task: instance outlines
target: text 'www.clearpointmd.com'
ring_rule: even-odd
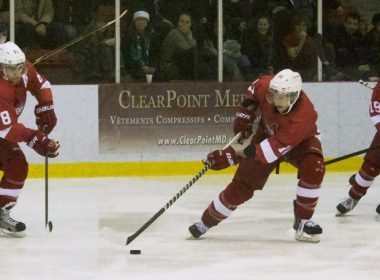
[[[157,141],[158,145],[205,145],[222,144],[226,144],[231,139],[225,135],[221,135],[205,136],[201,135],[195,136],[191,136],[184,135],[174,138],[158,138]]]

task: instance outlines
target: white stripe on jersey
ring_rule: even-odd
[[[372,116],[371,119],[374,124],[375,125],[379,123],[380,123],[380,115],[374,115],[376,116]]]
[[[296,192],[297,195],[300,196],[308,198],[319,198],[320,192],[320,188],[316,189],[308,189],[298,186]]]
[[[260,143],[260,146],[263,152],[265,158],[268,163],[271,163],[277,160],[278,158],[275,154],[267,138]]]
[[[5,129],[0,131],[0,136],[1,138],[5,138],[9,132],[11,128],[12,127],[9,127]]]
[[[48,88],[50,89],[51,87],[51,83],[50,82],[46,80],[41,86],[41,89]]]
[[[358,172],[355,177],[355,181],[358,182],[356,183],[362,187],[366,187],[367,188],[371,186],[373,184],[374,180],[371,181],[365,180]]]
[[[20,189],[8,189],[0,188],[0,195],[10,196],[13,197],[18,198],[18,197],[20,193]]]
[[[214,206],[216,210],[216,211],[223,215],[227,217],[230,216],[233,211],[227,208],[220,200],[219,195],[218,196],[218,197],[214,199],[213,204],[214,202]]]

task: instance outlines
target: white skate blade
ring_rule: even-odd
[[[312,243],[316,243],[320,242],[321,236],[321,234],[318,234],[310,235],[304,232],[301,234],[297,234],[296,232],[294,236],[297,241]]]
[[[289,239],[298,241],[312,243],[316,243],[320,242],[320,240],[321,234],[311,235],[304,233],[302,235],[298,236],[296,232],[293,228],[289,228],[286,232],[286,234]]]
[[[3,237],[22,238],[26,236],[26,235],[25,231],[17,232],[12,232],[2,228],[0,230],[0,236]]]
[[[203,240],[206,239],[202,236],[201,236],[197,238],[193,236],[190,234],[189,235],[186,239],[187,240]]]
[[[342,217],[346,216],[346,213],[337,212],[335,215],[335,217]]]

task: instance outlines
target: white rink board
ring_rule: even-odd
[[[95,162],[169,161],[199,160],[205,155],[198,152],[195,146],[193,153],[183,153],[179,145],[173,154],[147,154],[142,151],[126,155],[106,155],[98,153],[98,87],[94,85],[59,85],[53,87],[56,111],[58,119],[58,124],[51,136],[59,140],[61,144],[60,156],[51,162],[58,163]],[[358,83],[352,83],[314,83],[304,84],[304,88],[316,106],[319,116],[318,124],[322,134],[322,143],[326,157],[335,157],[362,149],[368,146],[375,132],[368,115],[369,102],[372,91]],[[34,97],[28,96],[27,105],[21,117],[20,121],[31,127],[35,127],[33,109],[35,105]],[[23,145],[24,150],[30,163],[43,163],[43,159]]]

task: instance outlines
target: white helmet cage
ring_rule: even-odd
[[[267,97],[269,102],[273,104],[274,98],[277,96],[286,96],[288,99],[288,105],[289,107],[285,114],[289,113],[293,106],[299,98],[302,87],[302,79],[299,73],[293,71],[289,69],[284,69],[275,75],[270,82],[269,88],[269,92]]]

